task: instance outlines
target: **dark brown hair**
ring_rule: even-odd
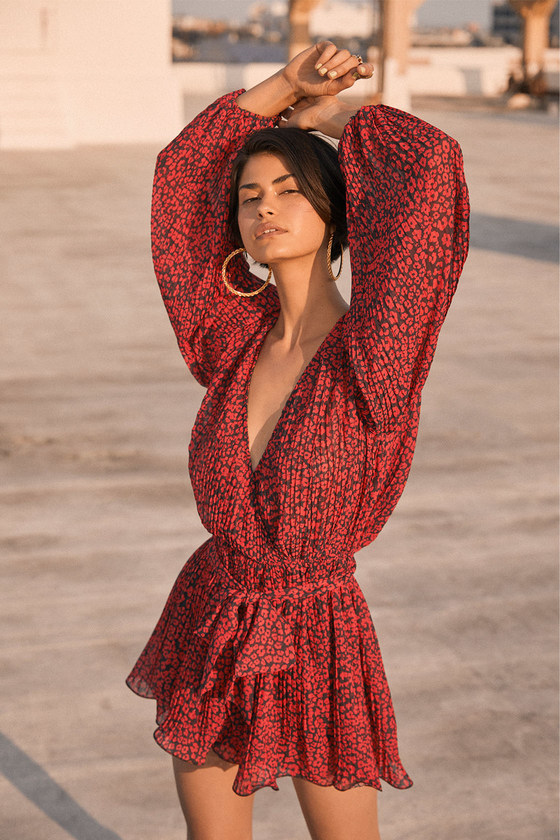
[[[237,220],[238,210],[238,193],[240,178],[244,167],[251,156],[263,153],[275,154],[284,158],[294,176],[302,193],[325,223],[331,223],[335,228],[331,259],[337,259],[347,244],[347,230],[345,188],[336,148],[317,135],[298,128],[287,127],[283,128],[267,128],[256,131],[248,137],[234,160],[232,170],[228,222],[235,241],[239,246],[243,246]]]

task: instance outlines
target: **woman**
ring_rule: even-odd
[[[189,450],[189,470],[201,520],[212,536],[192,555],[180,574],[160,620],[127,682],[136,693],[158,700],[156,741],[172,755],[178,792],[191,840],[247,840],[250,836],[253,792],[290,774],[313,840],[375,840],[379,837],[376,800],[381,778],[402,790],[413,784],[400,762],[391,697],[367,604],[354,577],[354,553],[375,539],[396,504],[409,472],[418,424],[420,394],[467,251],[468,201],[458,143],[428,124],[386,106],[349,109],[336,95],[372,73],[372,66],[325,41],[301,53],[280,72],[250,90],[226,95],[204,111],[160,154],[154,180],[153,245],[156,272],[181,351],[194,376],[208,389],[197,417]],[[348,241],[352,267],[352,296],[349,308],[338,291],[332,266]],[[240,247],[270,270],[265,282],[252,275]],[[340,141],[338,155],[330,144],[304,130],[315,129]]]

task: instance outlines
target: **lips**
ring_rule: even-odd
[[[278,225],[269,223],[262,223],[256,228],[255,233],[255,238],[258,239],[263,237],[267,235],[280,234],[287,232]]]

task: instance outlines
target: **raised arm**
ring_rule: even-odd
[[[241,109],[236,103],[237,93],[232,93],[217,100],[194,119],[158,156],[154,180],[152,214],[152,247],[155,271],[166,307],[181,351],[191,371],[201,384],[207,386],[222,354],[237,335],[247,337],[262,315],[262,310],[273,304],[274,288],[267,288],[264,293],[250,299],[235,297],[225,289],[221,276],[221,266],[226,256],[236,247],[227,228],[229,173],[232,160],[248,133],[273,124],[272,120]],[[246,269],[239,268],[235,283],[240,289],[251,290],[261,283]]]
[[[382,427],[390,429],[408,412],[417,410],[419,396],[432,360],[438,335],[467,255],[469,209],[468,194],[463,172],[461,149],[457,142],[436,128],[404,112],[384,106],[368,106],[360,109],[346,124],[339,147],[339,155],[347,187],[347,207],[352,268],[352,289],[351,306],[346,322],[349,355],[355,376],[371,418]]]
[[[345,323],[349,359],[368,415],[380,428],[392,429],[406,411],[414,410],[434,354],[437,338],[467,255],[469,228],[469,204],[459,144],[441,131],[409,114],[383,105],[352,109],[332,94],[303,98],[291,109],[288,124],[340,138],[339,157],[345,178],[352,279],[351,305]]]

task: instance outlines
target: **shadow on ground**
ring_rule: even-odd
[[[122,840],[117,834],[103,826],[89,814],[36,762],[8,738],[0,732],[0,771],[17,789],[49,818],[61,827],[76,840]]]
[[[555,225],[496,216],[480,213],[472,213],[471,218],[471,246],[479,249],[546,262],[554,263],[558,262],[560,245],[558,229]]]

